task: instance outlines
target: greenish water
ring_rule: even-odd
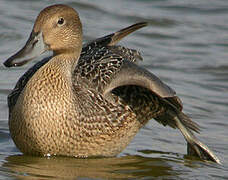
[[[186,143],[179,131],[164,127],[152,120],[138,133],[130,145],[117,158],[91,159],[81,159],[58,157],[46,158],[23,156],[16,148],[10,137],[8,126],[8,111],[6,98],[18,79],[31,64],[19,68],[7,69],[0,63],[0,179],[134,179],[228,179],[228,55],[228,0],[181,0],[118,0],[114,1],[108,0],[81,1],[65,0],[64,3],[72,6],[79,12],[84,28],[84,37],[85,41],[99,37],[139,21],[148,21],[150,25],[126,38],[121,44],[141,51],[145,60],[140,64],[148,69],[159,77],[174,89],[182,100],[184,105],[184,110],[192,119],[200,124],[202,131],[199,138],[211,148],[221,160],[223,165],[203,162],[186,156]],[[49,5],[60,1],[54,1],[0,0],[0,58],[2,62],[22,46],[26,41],[32,28],[33,23],[40,10]]]

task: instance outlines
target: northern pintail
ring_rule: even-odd
[[[48,50],[53,51],[53,56],[40,61],[31,68],[20,78],[15,87],[8,97],[9,115],[9,127],[12,138],[19,150],[25,154],[38,155],[57,155],[81,157],[101,156],[106,157],[117,155],[128,145],[140,128],[153,118],[159,123],[179,129],[188,143],[188,154],[195,155],[205,160],[209,160],[220,163],[219,159],[208,148],[196,138],[192,131],[199,132],[199,126],[182,112],[182,104],[174,91],[157,77],[147,70],[136,64],[142,59],[141,55],[135,50],[115,45],[125,36],[147,25],[143,22],[135,24],[117,32],[95,40],[83,46],[82,41],[82,26],[77,12],[69,6],[59,4],[50,6],[41,11],[36,20],[29,38],[24,47],[3,64],[8,67],[21,66]]]

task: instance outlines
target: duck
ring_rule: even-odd
[[[44,8],[36,18],[32,31],[24,47],[4,62],[5,67],[14,67],[21,66],[34,59],[47,51],[52,51],[53,55],[43,59],[31,67],[25,74],[21,76],[12,92],[8,96],[9,118],[9,130],[16,147],[24,154],[38,156],[66,156],[82,158],[89,157],[114,157],[124,150],[138,132],[149,120],[153,119],[165,126],[169,126],[175,129],[179,129],[187,142],[187,153],[203,160],[221,163],[216,155],[204,144],[197,138],[193,132],[199,133],[200,129],[197,123],[193,122],[182,110],[184,106],[174,90],[163,82],[156,76],[146,69],[137,64],[143,59],[139,51],[116,44],[122,39],[133,32],[146,26],[147,22],[140,22],[127,27],[116,32],[94,40],[83,45],[83,37],[82,26],[79,15],[75,9],[67,5],[61,4],[56,4]]]

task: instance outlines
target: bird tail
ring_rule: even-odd
[[[204,160],[208,160],[221,164],[220,160],[216,157],[216,156],[208,147],[195,137],[195,136],[189,128],[185,126],[183,122],[188,122],[193,121],[183,113],[181,112],[179,112],[177,116],[174,117],[174,119],[176,123],[177,128],[180,130],[184,137],[187,142],[187,151],[188,155],[191,155],[196,156]]]
[[[171,102],[164,99],[162,99],[163,105],[164,108],[165,106],[165,112],[161,115],[155,118],[158,122],[163,124],[164,126],[168,125],[173,128],[178,128],[184,137],[187,142],[187,151],[188,155],[199,157],[200,159],[207,160],[215,162],[219,164],[221,164],[220,160],[219,160],[213,152],[204,144],[199,140],[196,137],[193,133],[193,131],[199,133],[200,131],[199,125],[193,121],[186,115],[181,111],[182,107],[178,109],[175,104]]]

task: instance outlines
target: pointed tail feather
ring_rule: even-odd
[[[192,130],[197,133],[200,133],[200,127],[197,123],[193,121],[186,115],[182,112],[177,112],[178,114],[179,119],[184,126],[189,129]]]
[[[221,164],[220,160],[219,160],[213,152],[204,144],[197,139],[194,135],[182,122],[181,117],[183,117],[183,113],[181,112],[182,115],[180,117],[179,115],[175,117],[174,118],[175,121],[178,128],[181,132],[188,143],[188,153],[189,155],[193,155],[198,157],[204,160],[209,160],[215,162],[219,164]]]
[[[156,120],[164,125],[169,125],[170,127],[177,128],[180,130],[184,137],[187,142],[187,151],[189,155],[191,155],[201,158],[199,159],[207,160],[215,162],[219,164],[221,164],[220,160],[216,157],[214,153],[204,144],[196,138],[192,131],[199,133],[200,129],[198,124],[193,121],[186,115],[180,110],[182,110],[182,106],[176,106],[176,102],[179,102],[174,100],[174,104],[172,101],[168,101],[164,99],[160,99],[162,103],[162,105],[166,110],[164,111],[166,112],[161,115],[155,118],[155,120]]]
[[[115,45],[117,43],[126,36],[131,33],[139,29],[148,25],[148,23],[146,22],[139,22],[141,23],[137,23],[125,28],[118,31],[114,33],[111,39],[111,42],[107,45],[111,46]]]

